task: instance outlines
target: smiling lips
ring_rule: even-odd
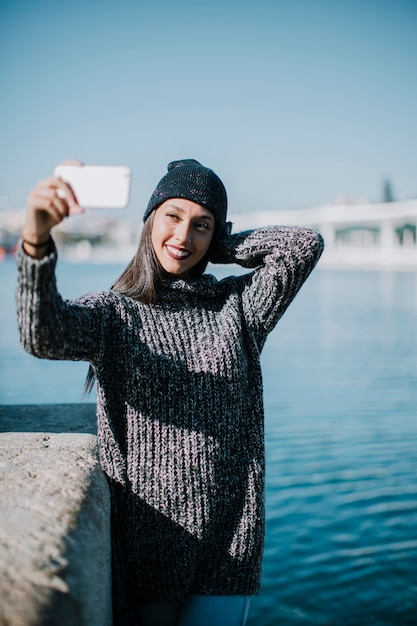
[[[185,249],[181,248],[173,247],[175,246],[166,245],[166,249],[169,256],[174,259],[178,261],[181,261],[187,259],[191,254],[191,252]]]

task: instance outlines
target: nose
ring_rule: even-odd
[[[179,243],[184,244],[187,242],[191,242],[191,227],[190,223],[186,220],[182,220],[177,226],[175,233],[176,238]]]

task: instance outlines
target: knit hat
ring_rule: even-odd
[[[227,206],[227,196],[225,188],[219,177],[210,169],[202,165],[194,159],[186,159],[170,162],[168,166],[168,172],[159,182],[151,197],[143,218],[144,222],[154,210],[169,198],[183,198],[204,206],[212,212],[216,221],[216,231],[219,233],[223,232],[226,220]]]

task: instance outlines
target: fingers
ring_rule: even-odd
[[[59,188],[42,188],[35,191],[34,195],[35,207],[47,211],[52,215],[61,220],[68,216],[69,212],[69,204],[65,200],[65,194],[62,198],[59,194]]]
[[[43,181],[41,181],[40,185],[49,189],[52,189],[57,197],[61,199],[65,199],[69,205],[78,205],[78,201],[74,192],[69,183],[65,182],[64,180],[59,177],[51,177]]]
[[[27,207],[29,212],[35,213],[40,212],[46,213],[53,224],[57,224],[70,214],[78,213],[82,213],[83,209],[79,205],[73,191],[69,185],[61,179],[57,177],[50,177],[50,178],[40,181],[32,191],[29,197]]]
[[[61,201],[63,205],[67,210],[67,216],[70,214],[79,214],[84,212],[84,210],[79,204],[75,194],[71,186],[60,178],[56,178],[56,187],[54,182],[52,188],[56,197],[58,202]]]
[[[24,233],[29,241],[43,241],[50,233],[52,228],[60,223],[71,214],[83,213],[84,211],[78,202],[71,186],[59,177],[53,176],[39,182],[31,192],[27,201],[26,220],[24,228]]]

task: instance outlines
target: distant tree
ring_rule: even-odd
[[[389,179],[385,179],[383,185],[383,202],[392,202],[394,201],[394,197],[391,183]]]

